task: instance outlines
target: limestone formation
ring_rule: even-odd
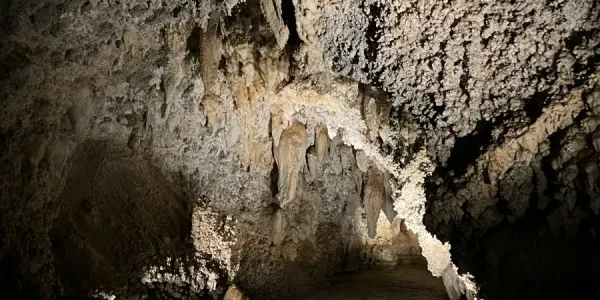
[[[297,191],[299,183],[299,177],[305,163],[305,155],[306,133],[305,127],[300,124],[295,124],[283,130],[278,144],[274,150],[274,155],[278,168],[279,179],[278,180],[278,189],[281,193],[281,206],[284,207],[290,202],[294,201]]]
[[[376,236],[377,221],[381,212],[382,204],[385,192],[384,183],[384,176],[380,171],[373,167],[371,167],[366,174],[363,203],[367,217],[368,234],[372,238]]]
[[[306,299],[345,271],[392,298],[403,295],[439,296],[444,286],[450,299],[598,298],[600,187],[600,71],[600,8],[597,0],[436,1],[358,0],[172,0],[0,0],[0,299],[102,298],[107,299]],[[367,274],[373,270],[389,276],[373,286]],[[395,272],[415,275],[410,284]],[[341,295],[356,296],[345,283]],[[430,275],[410,271],[421,266]]]
[[[246,300],[249,298],[246,298],[242,292],[234,285],[233,285],[231,286],[230,286],[225,295],[223,300]]]
[[[260,3],[264,16],[271,28],[274,34],[280,49],[283,49],[287,43],[290,33],[288,28],[283,19],[282,4],[283,0],[261,0]]]

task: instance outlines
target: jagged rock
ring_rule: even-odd
[[[92,92],[87,88],[79,88],[73,96],[72,102],[72,106],[68,109],[67,113],[74,130],[75,137],[79,140],[83,140],[87,134],[89,127],[89,122],[92,116],[93,110],[92,96]]]
[[[379,122],[378,135],[384,143],[388,141],[390,133],[390,119],[389,119],[392,106],[391,103],[387,102],[382,102],[384,103],[379,104]]]
[[[392,105],[384,100],[379,99],[381,96],[370,88],[365,91],[362,104],[363,108],[363,116],[368,129],[369,138],[373,141],[376,141],[379,137],[384,143],[388,141],[390,133],[390,126],[389,117]]]
[[[312,179],[314,180],[323,175],[325,159],[327,157],[327,153],[329,149],[329,139],[326,126],[319,124],[314,129],[315,133],[314,146],[309,147],[306,156],[309,171]]]
[[[282,6],[282,0],[260,0],[260,2],[263,13],[275,36],[280,49],[284,48],[288,40],[290,34],[288,28],[285,24],[283,19]]]
[[[28,142],[27,146],[25,150],[25,156],[29,164],[34,167],[37,167],[39,163],[45,155],[46,147],[48,142],[48,138],[40,135],[33,135]]]
[[[307,165],[310,175],[311,179],[314,180],[318,178],[322,173],[322,171],[321,173],[322,168],[319,163],[318,158],[318,156],[314,147],[310,147],[306,154]]]
[[[356,162],[352,147],[344,145],[340,145],[339,149],[341,164],[344,171],[344,176],[350,176],[354,179],[356,190],[360,195],[362,193],[363,183],[363,174],[357,166],[357,162]]]
[[[298,247],[295,243],[291,242],[288,241],[282,245],[282,256],[285,261],[290,262],[294,262],[298,256]]]
[[[600,115],[600,82],[596,82],[592,90],[586,95],[585,100],[588,110],[589,110],[595,115]]]
[[[355,158],[352,147],[345,145],[340,145],[339,149],[340,157],[342,168],[346,171],[352,172],[352,170],[356,168],[356,163]]]
[[[596,131],[592,136],[592,143],[593,147],[596,152],[600,152],[600,131]]]
[[[367,125],[369,138],[372,140],[376,139],[378,135],[379,123],[379,114],[377,102],[375,98],[366,96],[363,103],[364,117],[365,121]]]
[[[448,266],[444,272],[442,276],[450,300],[459,300],[465,294],[464,287],[460,280],[459,281],[458,275],[452,266]]]
[[[216,11],[210,14],[207,27],[204,31],[193,31],[191,35],[197,35],[196,37],[192,36],[188,43],[199,43],[199,45],[189,45],[192,47],[199,47],[200,49],[199,54],[202,80],[206,94],[215,95],[218,91],[215,90],[218,76],[216,70],[221,59],[222,51],[222,38],[219,34],[219,28],[221,20],[221,17],[218,11]]]
[[[315,145],[317,157],[318,162],[320,166],[322,166],[328,150],[329,148],[329,138],[326,125],[319,124],[315,129]]]
[[[273,243],[277,246],[281,244],[283,240],[285,235],[284,228],[285,223],[284,222],[284,216],[283,211],[279,208],[274,212],[272,222],[272,239]]]

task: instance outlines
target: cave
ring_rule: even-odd
[[[600,299],[600,2],[593,0],[470,1],[328,0],[1,0],[0,7],[0,299],[123,299],[292,300],[449,299]]]

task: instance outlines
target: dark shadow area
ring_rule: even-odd
[[[329,279],[329,285],[323,287],[319,292],[296,299],[300,300],[381,300],[404,299],[435,300],[444,300],[448,299],[444,285],[441,278],[435,278],[430,274],[425,265],[407,265],[383,270],[369,270],[361,271],[351,274],[339,274]]]
[[[450,157],[447,162],[446,172],[442,172],[442,174],[452,170],[457,177],[465,173],[468,166],[474,162],[479,156],[487,150],[492,138],[493,122],[485,120],[481,120],[477,124],[474,132],[469,135],[456,139],[454,147],[451,152]]]
[[[192,58],[196,59],[200,59],[201,53],[201,38],[202,30],[199,26],[195,26],[197,27],[194,27],[186,42],[186,46],[188,53]]]
[[[596,195],[588,187],[588,173],[566,182],[562,168],[552,161],[564,150],[565,131],[559,131],[550,137],[550,150],[548,156],[542,158],[540,163],[509,170],[498,184],[499,188],[494,205],[489,206],[482,214],[475,218],[470,215],[467,202],[461,207],[465,215],[448,223],[434,223],[430,206],[424,219],[428,230],[450,244],[453,261],[459,268],[460,272],[467,272],[473,275],[480,289],[480,296],[487,300],[512,299],[600,299],[600,243],[598,236],[600,229],[600,219],[590,208],[591,195]],[[585,149],[574,160],[582,171],[588,163],[597,164],[594,158],[583,154],[588,153]],[[480,195],[470,195],[468,201],[488,201]],[[517,208],[523,204],[527,206],[521,214]],[[427,189],[437,189],[436,185],[428,185]],[[430,190],[428,195],[437,195]]]
[[[196,299],[212,299],[222,297],[228,282],[227,269],[207,253],[197,253],[191,239],[193,204],[185,188],[186,182],[173,182],[145,158],[133,152],[124,146],[117,146],[107,141],[87,140],[78,145],[70,157],[68,167],[64,172],[64,186],[56,198],[50,201],[57,206],[52,208],[54,220],[48,230],[49,256],[42,256],[52,264],[54,277],[45,279],[52,290],[44,290],[19,271],[36,262],[23,260],[23,254],[16,250],[0,256],[0,299],[89,299],[92,291],[101,291],[113,294],[120,298],[132,297],[137,300],[141,295],[147,295],[148,299],[164,299],[167,291],[144,285],[141,280],[149,266],[162,266],[161,272],[180,274],[182,269],[191,277],[190,268],[200,269],[199,265],[219,275],[214,292],[207,289],[192,292]],[[31,241],[24,235],[21,246],[24,250]],[[191,290],[186,282],[177,288]],[[194,272],[193,276],[206,276]],[[171,264],[167,265],[167,259],[171,259]]]
[[[472,265],[459,263],[460,267],[473,273],[481,285],[481,294],[487,299],[598,299],[599,294],[600,249],[597,242],[584,236],[567,236],[564,232],[557,236],[553,235],[545,219],[541,218],[530,219],[527,216],[513,224],[505,223],[491,230],[478,241],[478,245]],[[452,251],[453,257],[461,257],[460,251]]]
[[[281,0],[282,14],[282,18],[289,31],[289,35],[288,42],[286,46],[287,51],[291,54],[297,49],[302,42],[298,34],[296,20],[295,11],[295,7],[292,0]]]
[[[163,264],[166,257],[185,257],[193,253],[193,246],[186,241],[191,229],[191,206],[179,188],[167,180],[162,173],[142,158],[132,154],[125,149],[115,149],[105,142],[87,141],[78,147],[73,156],[63,192],[60,198],[60,211],[50,231],[54,264],[60,283],[59,294],[67,296],[77,296],[101,287],[107,290],[122,288],[124,283],[139,276],[142,268],[146,266]]]
[[[530,120],[530,124],[534,123],[542,113],[542,111],[547,101],[548,97],[548,92],[536,92],[530,99],[526,101],[525,107],[524,107],[526,114]]]

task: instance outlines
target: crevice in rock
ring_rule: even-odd
[[[270,174],[270,188],[272,197],[275,198],[279,192],[278,185],[279,177],[279,173],[278,168],[275,162],[274,161]]]
[[[282,17],[284,24],[288,27],[289,33],[288,41],[286,45],[286,50],[288,53],[292,53],[296,51],[299,46],[302,42],[298,34],[296,16],[296,12],[293,0],[281,0],[282,12]]]
[[[487,150],[492,138],[492,132],[494,124],[493,122],[485,120],[480,120],[477,124],[473,133],[471,134],[457,139],[450,155],[447,166],[442,174],[448,172],[453,171],[455,176],[459,177],[466,172],[466,168],[471,164],[483,153]]]
[[[201,38],[202,30],[199,26],[195,26],[192,30],[186,41],[186,48],[190,57],[194,59],[198,60],[200,59],[201,51]]]
[[[377,65],[377,59],[379,54],[380,40],[382,33],[382,29],[379,24],[382,12],[383,12],[379,3],[373,3],[368,6],[369,13],[367,15],[368,25],[365,31],[365,35],[367,47],[364,50],[364,57],[367,59],[362,70],[367,76],[369,83],[377,87],[381,87],[380,77],[382,70],[377,70],[373,68]],[[367,10],[364,1],[361,5],[363,10]]]
[[[556,132],[549,136],[549,154],[543,157],[541,161],[541,168],[547,180],[547,186],[544,192],[545,196],[552,200],[547,210],[551,210],[555,208],[557,204],[555,202],[554,195],[558,193],[558,188],[557,184],[558,180],[556,173],[552,165],[553,160],[557,158],[562,148],[561,141],[567,133],[568,128],[565,129]]]
[[[543,108],[547,104],[548,96],[548,92],[536,92],[530,99],[525,101],[525,105],[524,109],[529,119],[530,124],[533,124],[542,113]]]

